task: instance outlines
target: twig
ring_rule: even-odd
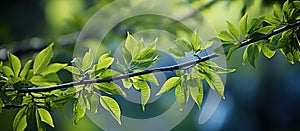
[[[78,85],[82,85],[96,83],[113,82],[111,81],[117,80],[126,79],[130,77],[138,76],[156,72],[171,71],[181,69],[188,66],[193,65],[197,63],[203,62],[219,56],[220,55],[214,54],[210,54],[199,59],[193,60],[183,63],[175,65],[162,67],[146,70],[140,72],[136,72],[113,77],[109,78],[100,79],[100,78],[89,80],[76,81],[47,87],[31,88],[22,88],[18,89],[12,88],[1,88],[0,92],[1,91],[5,92],[12,91],[16,91],[24,93],[33,92],[49,92],[53,90],[61,89]],[[240,44],[239,48],[261,40],[264,40],[270,38],[270,37],[285,31],[296,27],[300,25],[300,20],[296,22],[294,23],[296,24],[284,26],[271,32],[271,33],[263,35],[253,39],[249,39],[244,41]]]

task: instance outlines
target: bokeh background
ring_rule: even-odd
[[[261,54],[256,61],[256,68],[251,67],[249,64],[242,65],[242,59],[243,49],[239,49],[227,63],[228,68],[237,68],[236,72],[227,75],[226,88],[225,95],[227,100],[222,100],[216,111],[210,120],[204,124],[198,124],[199,113],[199,109],[195,106],[186,118],[172,130],[207,130],[211,131],[220,130],[300,130],[300,65],[298,61],[292,66],[278,51],[272,59],[267,59]],[[23,60],[32,59],[36,53],[45,47],[51,42],[55,42],[53,62],[59,62],[70,63],[73,56],[73,51],[77,36],[88,19],[97,11],[114,0],[28,0],[24,1],[16,0],[3,0],[0,5],[0,60],[7,60],[6,52],[9,51],[15,54]],[[251,17],[256,17],[271,12],[273,4],[281,5],[286,1],[282,0],[220,0],[187,0],[192,5],[200,9],[202,13],[215,29],[211,31],[205,30],[205,32],[209,32],[220,31],[226,29],[226,19],[237,24],[243,13],[247,11]],[[169,22],[157,16],[147,17],[144,16],[143,21],[133,18],[118,25],[108,34],[104,41],[105,45],[109,46],[122,42],[125,38],[127,31],[136,32],[151,28],[151,26],[158,26],[160,22]],[[64,106],[64,114],[56,110],[51,113],[54,119],[55,128],[47,127],[48,130],[101,130],[86,117],[80,121],[78,125],[74,126],[72,116],[72,100]],[[18,109],[12,109],[8,110],[4,110],[0,117],[0,130],[8,131],[12,129],[13,118]],[[139,105],[127,106],[121,103],[121,108],[128,108],[124,111],[130,115],[140,115],[140,113],[129,113],[135,110],[140,109]],[[66,72],[62,71],[60,75],[63,81],[67,82],[72,80],[72,76]],[[176,101],[172,93],[169,93],[165,99],[169,99],[172,102]],[[175,30],[181,26],[164,27]],[[155,114],[156,110],[152,110],[144,113]],[[35,130],[35,127],[29,127],[28,130]],[[169,101],[164,101],[167,106]],[[184,19],[192,18],[192,15]],[[201,21],[199,21],[199,27],[201,27]],[[202,29],[198,29],[200,33]]]

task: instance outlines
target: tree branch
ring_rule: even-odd
[[[202,62],[218,57],[220,55],[215,54],[211,54],[200,58],[202,59],[193,60],[183,63],[175,65],[162,67],[146,70],[140,72],[136,72],[122,75],[109,78],[100,79],[100,78],[88,80],[78,81],[71,82],[52,86],[47,87],[31,88],[22,88],[18,89],[12,88],[1,88],[0,92],[1,91],[5,92],[12,91],[16,91],[24,93],[33,92],[49,92],[53,90],[61,89],[74,86],[81,85],[96,83],[113,82],[111,81],[117,80],[126,79],[130,77],[138,76],[147,74],[152,73],[158,72],[171,71],[181,69],[184,67],[187,67]],[[264,40],[270,38],[270,37],[296,27],[300,25],[300,20],[295,22],[295,24],[284,26],[271,32],[271,33],[263,35],[253,39],[249,39],[242,42],[240,44],[239,48],[261,40]]]

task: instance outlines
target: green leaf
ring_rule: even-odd
[[[112,94],[119,94],[125,97],[126,97],[126,93],[124,92],[120,86],[112,82],[106,82],[104,83],[96,83],[94,84],[96,88],[107,93]]]
[[[211,61],[204,61],[206,62],[202,62],[201,64],[210,68],[213,72],[221,74],[226,73],[230,73],[235,71],[235,69],[226,69],[219,66],[215,63]]]
[[[231,34],[238,40],[240,36],[239,30],[238,30],[237,26],[236,26],[230,22],[229,21],[225,21],[227,22],[227,27]]]
[[[265,56],[270,59],[271,58],[275,55],[276,51],[274,50],[275,51],[272,50],[265,44],[263,47],[262,51]]]
[[[37,112],[39,111],[35,110],[36,122],[38,131],[46,131],[46,129],[42,122],[41,117],[41,115]]]
[[[195,83],[199,83],[195,86],[190,86],[190,91],[192,98],[196,103],[197,104],[199,109],[200,109],[200,105],[201,106],[204,95],[203,92],[203,88],[202,81],[200,80],[196,80]]]
[[[64,68],[66,70],[73,74],[78,75],[80,75],[81,74],[79,68],[72,66],[68,66]]]
[[[248,55],[247,53],[249,63],[255,68],[255,60],[258,56],[259,54],[259,50],[256,44],[253,44],[249,45],[248,51]]]
[[[248,33],[248,34],[252,34],[255,30],[261,28],[261,27],[263,20],[262,18],[253,18],[248,26],[248,30],[249,28]]]
[[[130,52],[124,47],[122,48],[122,52],[124,60],[125,63],[128,64],[132,61],[132,56]]]
[[[240,47],[240,44],[237,44],[235,45],[229,49],[228,53],[226,57],[228,60],[229,60],[234,51]]]
[[[245,35],[247,34],[247,25],[248,13],[245,13],[243,17],[241,19],[239,23],[240,29],[242,34]]]
[[[74,115],[74,124],[76,125],[85,115],[86,105],[85,107],[84,101],[82,95],[80,95],[80,97],[76,100],[75,100],[73,109]]]
[[[204,50],[212,46],[213,45],[213,41],[206,41],[202,43],[200,47],[200,50]]]
[[[141,76],[143,79],[156,85],[157,86],[159,86],[159,84],[154,74],[152,73],[148,74],[146,74]]]
[[[134,48],[135,47],[139,44],[138,43],[136,39],[128,32],[127,33],[127,37],[125,41],[125,48],[131,53],[129,54],[133,54]]]
[[[230,42],[235,42],[235,41],[232,35],[226,31],[222,31],[218,33],[218,37],[221,41]]]
[[[246,62],[248,55],[248,49],[250,45],[248,45],[244,51],[243,56],[243,60],[242,64],[245,65],[246,63]]]
[[[193,49],[193,51],[197,51],[200,47],[200,42],[201,40],[199,36],[198,35],[197,31],[196,29],[192,35],[191,42]]]
[[[180,106],[180,111],[182,111],[187,101],[188,96],[187,95],[187,90],[183,88],[186,88],[184,87],[183,87],[179,84],[178,83],[175,89],[175,95],[176,99],[178,102]]]
[[[27,128],[26,113],[27,108],[26,106],[24,107],[20,110],[19,110],[14,119],[13,124],[13,130],[17,131],[21,131],[25,130],[26,126]]]
[[[6,66],[2,66],[2,69],[4,73],[7,77],[12,76],[14,76],[14,72],[13,71],[10,67]]]
[[[3,102],[3,101],[0,97],[0,115],[2,113],[2,109],[5,105]]]
[[[266,26],[261,28],[256,31],[257,32],[263,34],[267,34],[274,30],[275,28],[275,26],[269,25],[271,26]]]
[[[142,49],[140,53],[139,53],[133,58],[134,62],[136,60],[148,60],[152,59],[156,50],[156,46],[158,39],[156,38],[155,40],[146,47]]]
[[[189,45],[191,44],[183,40],[176,40],[175,42],[177,49],[181,50],[183,52],[190,52],[192,49],[191,45]]]
[[[156,95],[156,96],[159,95],[160,95],[170,90],[174,87],[178,85],[180,81],[180,77],[171,77],[173,78],[169,78],[163,85],[160,90]]]
[[[92,93],[90,100],[91,100],[91,110],[90,108],[91,113],[95,113],[93,114],[97,113],[98,106],[99,104],[99,100],[97,95],[95,94],[97,93]]]
[[[176,47],[172,48],[170,48],[167,50],[170,54],[176,58],[181,58],[185,57],[185,53],[180,50]]]
[[[83,58],[82,64],[82,68],[80,68],[84,71],[85,71],[91,67],[93,63],[93,55],[91,53],[91,49],[88,49],[90,50],[86,53],[85,54]]]
[[[277,5],[273,5],[274,15],[276,17],[279,19],[280,19],[281,22],[283,19],[283,14],[279,6]]]
[[[130,89],[132,85],[132,83],[128,80],[130,79],[122,79],[123,86],[128,89]]]
[[[78,68],[82,68],[82,60],[79,58],[72,58],[74,59],[70,62]]]
[[[110,69],[106,69],[97,74],[97,76],[99,76],[101,78],[108,78],[114,76],[120,75],[120,73],[114,70]]]
[[[32,60],[31,60],[27,61],[27,62],[24,66],[21,72],[20,71],[20,76],[22,79],[26,79],[25,78],[28,72],[32,62]]]
[[[115,58],[109,57],[110,53],[111,52],[107,53],[103,55],[99,58],[98,63],[96,66],[96,70],[102,69],[106,69],[113,63],[114,59]]]
[[[148,101],[150,97],[150,91],[151,91],[149,86],[148,85],[145,81],[142,81],[138,80],[137,83],[139,84],[139,88],[141,91],[141,96],[142,106],[142,110],[145,111],[145,106]]]
[[[141,39],[138,43],[137,46],[133,47],[134,48],[132,54],[133,52],[132,56],[135,57],[140,53],[143,48],[145,48],[144,45],[144,41],[142,37]]]
[[[117,122],[121,125],[121,121],[120,118],[121,112],[120,108],[118,104],[114,99],[107,96],[101,96],[100,99],[100,103],[103,107],[106,110],[110,113]]]
[[[51,59],[53,54],[52,55],[52,51],[53,43],[51,44],[46,48],[44,49],[39,53],[38,54],[35,59],[34,62],[33,68],[34,74],[38,74],[42,72],[47,66],[49,63]]]
[[[219,75],[216,74],[212,72],[205,72],[207,73],[206,75],[206,79],[205,79],[211,88],[217,91],[217,93],[223,98],[221,99],[225,99],[224,92],[225,89],[222,81]]]
[[[54,128],[54,126],[52,118],[50,113],[46,110],[42,108],[38,108],[38,110],[37,110],[41,118],[41,122],[42,121],[46,123],[52,127]]]
[[[61,82],[57,74],[53,73],[49,74],[45,76],[34,76],[30,79],[30,83],[31,82],[36,85],[41,86],[50,86],[58,84],[56,83],[61,83]]]
[[[14,76],[18,76],[21,69],[21,63],[20,59],[16,56],[12,54],[9,52],[8,53],[8,58],[10,62],[12,69],[14,73]]]
[[[62,69],[67,66],[67,64],[55,63],[52,64],[45,68],[45,70],[40,74],[45,75],[47,75],[52,73],[56,73]]]

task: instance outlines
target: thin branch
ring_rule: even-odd
[[[1,91],[5,92],[12,91],[16,91],[24,93],[33,92],[49,92],[53,90],[61,89],[74,86],[81,85],[96,83],[113,82],[111,81],[117,80],[126,79],[130,77],[138,76],[147,74],[151,73],[168,71],[172,71],[180,69],[202,62],[218,57],[220,55],[215,54],[212,54],[205,56],[200,59],[193,60],[183,63],[175,65],[162,67],[146,70],[140,72],[136,72],[122,75],[109,78],[99,79],[101,78],[89,80],[76,81],[47,87],[31,88],[22,88],[18,89],[12,88],[1,88]],[[241,43],[240,47],[242,47],[258,41],[263,40],[270,38],[270,37],[296,27],[300,25],[300,19],[299,21],[295,22],[295,24],[285,26],[275,30],[268,34],[263,35],[253,39],[249,39],[242,42]]]

